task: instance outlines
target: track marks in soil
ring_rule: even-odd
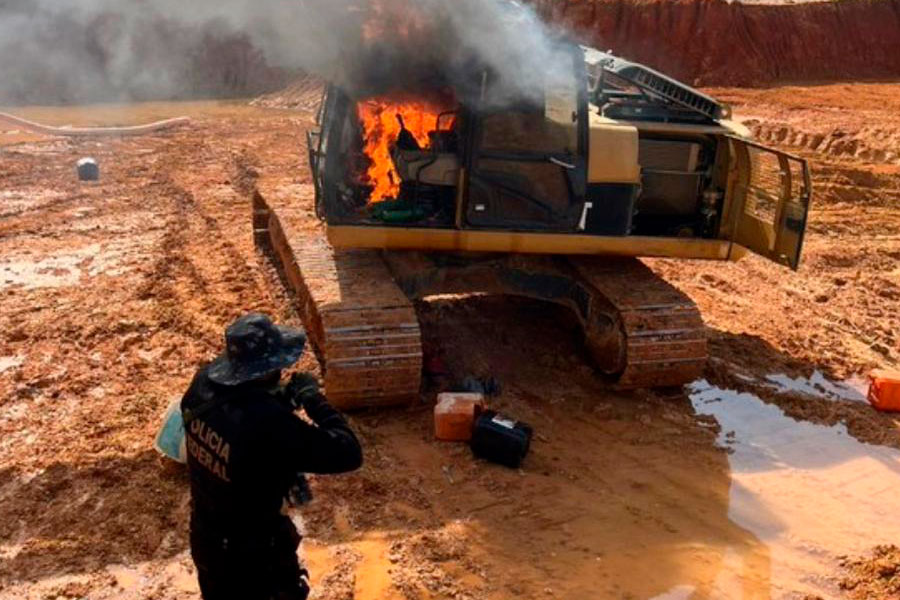
[[[32,194],[26,209],[1,221],[0,251],[26,243],[30,258],[90,245],[117,249],[128,270],[84,269],[78,285],[46,290],[13,288],[0,295],[0,326],[7,334],[0,338],[0,356],[22,356],[0,375],[0,509],[1,587],[26,587],[25,580],[72,575],[95,593],[109,586],[108,564],[144,565],[139,571],[169,582],[168,568],[174,557],[180,562],[186,548],[187,488],[183,470],[168,467],[149,448],[164,407],[184,389],[197,364],[218,352],[223,328],[231,318],[249,309],[285,312],[261,275],[249,228],[249,212],[228,182],[229,150],[214,152],[167,137],[111,141],[99,148],[91,143],[72,143],[55,157],[21,148],[23,168],[2,183],[30,194],[24,183],[35,180],[33,166],[45,163],[45,185],[60,192],[60,202],[44,203]],[[88,153],[98,155],[104,168],[102,182],[88,186],[72,184],[74,159]],[[208,169],[196,169],[190,161],[198,153]]]
[[[757,119],[749,119],[743,123],[750,128],[753,135],[760,142],[797,150],[809,151],[833,159],[849,159],[854,161],[884,164],[900,165],[900,153],[897,149],[900,144],[900,131],[895,129],[865,128],[851,133],[838,128],[827,132],[813,133],[803,130],[791,125],[766,123]]]

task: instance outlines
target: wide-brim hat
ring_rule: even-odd
[[[306,340],[305,332],[301,329],[275,325],[266,315],[254,313],[240,318],[227,328],[225,334],[226,350],[209,365],[208,372],[209,379],[218,384],[232,386],[258,379],[295,364],[304,351]]]

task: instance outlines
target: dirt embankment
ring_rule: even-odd
[[[616,54],[646,63],[672,76],[703,85],[763,85],[775,82],[891,78],[900,74],[900,0],[860,0],[841,2],[814,2],[798,4],[753,4],[729,3],[724,0],[533,0],[544,18],[572,29],[582,40],[602,49],[612,49]]]

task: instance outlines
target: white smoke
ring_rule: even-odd
[[[274,84],[278,74],[270,65],[261,44],[266,40],[265,22],[254,26],[243,9],[246,4],[234,0],[212,3],[176,2],[172,0],[0,0],[0,102],[81,102],[93,100],[126,100],[134,98],[162,98],[203,95],[221,95]]]
[[[507,0],[187,0],[0,0],[0,102],[77,102],[247,93],[281,83],[286,74],[298,71],[316,74],[351,89],[372,90],[408,85],[410,78],[441,77],[455,83],[470,72],[472,63],[480,63],[501,75],[510,86],[526,89],[546,76],[547,68],[557,57],[552,34],[531,9]]]
[[[339,33],[337,45],[318,44],[323,36],[312,31],[306,37],[318,47],[308,50],[307,57],[318,61],[309,69],[352,91],[375,93],[412,87],[419,82],[442,79],[458,88],[463,88],[486,68],[504,84],[501,88],[511,95],[542,89],[549,77],[568,68],[561,61],[571,61],[570,55],[560,52],[558,41],[563,32],[551,30],[531,8],[511,0],[373,0],[362,9],[355,0],[335,0],[319,3],[309,0],[305,4],[327,21]],[[359,28],[376,30],[371,39],[359,34]]]

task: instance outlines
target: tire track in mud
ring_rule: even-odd
[[[103,277],[93,277],[62,292],[77,312],[50,329],[26,330],[24,341],[33,346],[39,338],[54,346],[74,341],[83,359],[112,342],[120,354],[105,371],[82,382],[66,357],[51,353],[63,366],[63,379],[50,380],[35,392],[40,395],[61,394],[67,402],[72,395],[82,401],[73,408],[30,417],[26,427],[53,438],[58,420],[78,443],[52,455],[33,456],[29,463],[52,465],[34,479],[27,477],[27,466],[0,469],[0,540],[25,539],[24,546],[0,567],[0,582],[14,583],[62,572],[86,575],[85,590],[106,588],[104,566],[117,562],[136,563],[150,559],[168,560],[186,549],[186,482],[183,470],[165,467],[148,445],[158,416],[174,391],[173,383],[189,375],[195,362],[209,357],[220,348],[222,329],[229,312],[250,305],[269,305],[272,299],[253,277],[238,245],[230,242],[218,219],[207,212],[217,210],[216,202],[202,202],[179,180],[192,165],[183,140],[162,145],[153,178],[142,187],[116,188],[120,196],[109,205],[101,194],[92,194],[85,202],[103,208],[105,216],[141,209],[157,213],[162,233],[145,252],[156,259],[115,283],[104,296]],[[36,235],[71,243],[72,235],[56,231],[65,218],[61,211],[46,213]],[[150,371],[135,369],[140,353],[151,347],[168,348]],[[121,383],[107,400],[89,395],[91,388],[110,379]],[[85,320],[87,310],[98,313],[97,320]],[[32,525],[30,514],[46,515]],[[248,208],[245,232],[250,233]],[[143,450],[135,453],[135,438]]]
[[[160,235],[144,252],[155,259],[131,274],[132,288],[118,282],[105,299],[115,306],[95,306],[103,291],[101,280],[92,278],[82,286],[65,290],[67,295],[78,299],[79,312],[97,308],[100,322],[66,323],[47,340],[72,338],[83,344],[85,356],[110,339],[122,338],[118,358],[102,378],[130,382],[113,396],[122,403],[88,398],[78,415],[63,413],[53,417],[78,429],[79,448],[68,448],[54,469],[33,482],[21,478],[17,471],[0,471],[2,493],[16,500],[3,503],[2,520],[15,527],[28,515],[49,512],[38,529],[29,527],[19,533],[30,542],[0,573],[0,580],[21,581],[56,571],[88,574],[92,584],[85,589],[105,588],[103,566],[119,561],[135,563],[150,559],[168,560],[186,549],[186,484],[182,470],[165,468],[150,449],[134,454],[134,444],[124,440],[140,437],[139,448],[147,448],[158,417],[173,393],[181,393],[179,381],[191,375],[194,365],[220,350],[222,329],[236,313],[255,308],[269,309],[274,300],[248,263],[255,258],[251,245],[242,248],[233,231],[224,226],[215,211],[229,208],[230,203],[245,206],[234,194],[220,198],[206,193],[208,185],[222,178],[218,172],[229,162],[216,154],[217,163],[195,161],[196,145],[186,143],[190,136],[161,144],[156,151],[160,157],[145,184],[124,190],[118,180],[114,190],[127,193],[124,204],[118,198],[109,211],[101,193],[86,198],[89,204],[103,206],[106,215],[139,209],[156,214]],[[105,506],[104,511],[92,511],[78,502],[65,511],[56,503],[69,492]],[[64,388],[68,394],[85,395],[100,379],[80,383],[70,374]],[[94,464],[77,455],[86,449],[118,458]],[[123,162],[130,173],[145,167],[123,151]],[[134,368],[140,352],[149,352],[151,362],[148,370]],[[47,218],[51,232],[39,231],[54,237],[62,216]],[[49,538],[66,529],[63,520],[80,523],[56,541]],[[250,239],[249,207],[239,229]],[[2,537],[18,535],[17,530],[1,530]],[[43,422],[32,426],[35,430],[50,430]],[[102,419],[97,420],[98,403],[104,406]],[[114,499],[107,498],[111,488],[118,488]],[[46,393],[59,386],[51,381]]]
[[[159,256],[135,294],[142,300],[151,300],[155,303],[154,320],[158,327],[170,330],[203,345],[207,349],[213,349],[217,342],[206,327],[202,326],[185,308],[177,286],[178,279],[187,279],[202,294],[206,284],[187,255],[187,231],[189,227],[188,208],[194,204],[189,194],[168,180],[154,185],[159,196],[172,204],[170,214],[166,216],[165,231],[155,252]]]
[[[89,198],[89,194],[84,193],[72,195],[67,195],[63,198],[53,199],[38,205],[11,211],[0,212],[0,217],[3,221],[0,231],[0,240],[12,236],[9,232],[16,229],[19,224],[17,219],[22,218],[24,219],[39,213],[43,214],[46,213],[50,216],[56,216],[70,209],[72,205]]]
[[[157,179],[153,184],[155,196],[169,205],[165,232],[159,244],[158,258],[138,291],[139,298],[151,300],[156,304],[155,313],[161,327],[200,344],[203,353],[210,356],[220,350],[223,328],[242,311],[272,309],[273,295],[252,272],[258,266],[247,262],[257,257],[243,254],[231,237],[236,233],[223,229],[219,219],[210,212],[227,208],[226,201],[244,207],[245,201],[232,192],[224,201],[198,200],[196,193],[206,194],[202,187],[221,179],[230,159],[214,155],[214,168],[188,171],[192,163],[185,154],[184,144],[174,144],[160,150],[165,159],[158,164]],[[192,156],[211,150],[205,144],[201,149],[191,148]],[[250,211],[247,207],[247,224],[243,234],[250,235]]]
[[[184,550],[187,536],[168,533],[178,529],[185,479],[179,474],[161,469],[158,456],[144,444],[135,442],[155,416],[160,397],[154,397],[152,376],[135,389],[131,384],[143,375],[137,349],[152,327],[132,313],[139,268],[107,273],[101,265],[95,274],[79,263],[82,274],[77,284],[29,290],[13,289],[3,302],[23,308],[13,316],[3,311],[15,328],[12,351],[22,353],[26,361],[14,380],[16,388],[0,405],[17,409],[3,414],[4,433],[29,433],[13,447],[5,446],[0,474],[0,539],[6,548],[14,548],[0,560],[0,588],[25,585],[26,581],[58,576],[80,576],[93,583],[83,589],[104,589],[111,585],[104,566],[118,562],[138,562],[155,556],[166,559]],[[63,167],[42,175],[40,183],[64,192],[63,200],[5,220],[11,245],[27,234],[31,257],[96,244],[104,250],[124,241],[122,254],[133,260],[148,249],[141,247],[143,230],[134,224],[143,215],[140,185],[125,177],[113,177],[83,193],[70,184],[74,173]],[[97,225],[73,229],[69,206],[80,201],[93,212],[85,218],[99,217]],[[64,585],[48,597],[63,595]],[[52,159],[69,163],[69,155]],[[114,142],[105,151],[118,148]]]

